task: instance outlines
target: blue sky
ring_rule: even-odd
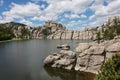
[[[51,20],[54,21],[61,23],[69,29],[75,30],[82,29],[86,26],[87,27],[94,27],[104,24],[102,23],[106,23],[107,19],[112,16],[120,16],[120,0],[0,0],[0,23],[4,23],[12,21],[26,24],[30,26],[35,27],[40,25],[44,25],[45,21]]]

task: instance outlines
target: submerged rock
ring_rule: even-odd
[[[70,50],[70,46],[68,44],[65,44],[61,45],[57,45],[57,48],[59,48],[63,50]]]

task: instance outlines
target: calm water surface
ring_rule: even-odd
[[[70,71],[63,70],[50,68],[48,67],[44,67],[43,64],[43,60],[50,54],[54,52],[59,51],[56,47],[56,45],[60,44],[64,44],[66,43],[70,45],[72,50],[74,49],[78,42],[84,42],[86,41],[73,40],[75,41],[69,40],[25,40],[23,41],[14,41],[2,43],[0,43],[0,80],[93,80],[94,75],[89,73],[80,72]]]

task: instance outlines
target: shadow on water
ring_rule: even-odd
[[[74,70],[71,71],[60,69],[53,68],[45,66],[44,68],[48,74],[49,76],[54,77],[58,77],[62,80],[93,80],[95,76],[95,74],[85,72],[81,72],[73,71]]]

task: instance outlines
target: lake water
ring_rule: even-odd
[[[66,44],[66,43],[70,45],[72,50],[75,48],[79,41],[80,42],[84,42],[86,41],[75,40],[71,41],[73,40],[24,40],[22,41],[15,41],[0,43],[0,80],[93,80],[94,76],[93,74],[89,73],[79,72],[73,71],[69,71],[57,69],[55,69],[48,67],[44,67],[43,62],[44,59],[50,54],[54,52],[59,51],[56,47],[56,45],[61,44]]]

